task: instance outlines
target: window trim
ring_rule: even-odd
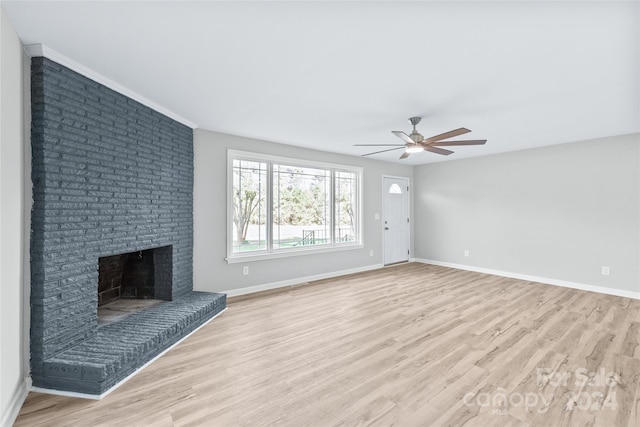
[[[227,195],[226,200],[227,210],[226,227],[227,231],[226,236],[227,255],[225,259],[229,264],[244,262],[332,252],[364,248],[363,229],[363,184],[364,168],[355,166],[307,160],[238,150],[227,149]],[[267,202],[267,249],[241,253],[233,253],[233,161],[236,159],[259,162],[267,162],[267,200],[273,202],[273,163],[296,167],[322,168],[330,170],[331,187],[331,197],[330,225],[335,241],[335,171],[356,173],[358,177],[356,202],[357,206],[357,240],[353,242],[333,242],[328,245],[319,245],[315,247],[286,248],[273,249],[273,231],[272,224],[273,220],[272,203]]]

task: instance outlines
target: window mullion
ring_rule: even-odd
[[[267,225],[266,229],[267,237],[267,251],[272,253],[273,249],[273,183],[273,166],[272,162],[267,162],[267,204],[266,221]]]
[[[335,168],[330,171],[330,198],[329,196],[330,204],[330,225],[331,245],[335,245],[335,230],[336,228],[335,223],[336,219],[335,210],[338,205],[335,201]]]

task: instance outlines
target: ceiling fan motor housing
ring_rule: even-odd
[[[415,130],[408,136],[416,143],[419,143],[423,141],[424,139],[424,138],[420,133]]]

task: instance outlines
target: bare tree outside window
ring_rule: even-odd
[[[267,167],[266,163],[241,160],[234,160],[233,191],[233,221],[235,237],[233,245],[236,251],[263,249],[266,248],[266,230],[264,226],[266,219],[266,181]],[[256,229],[252,241],[248,241],[249,228],[253,225]]]

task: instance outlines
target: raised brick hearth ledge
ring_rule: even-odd
[[[226,305],[226,294],[192,292],[175,300],[163,302],[155,306],[133,313],[119,321],[98,327],[97,335],[44,361],[44,374],[40,386],[46,389],[80,393],[99,398],[146,363],[167,349],[225,309]]]

